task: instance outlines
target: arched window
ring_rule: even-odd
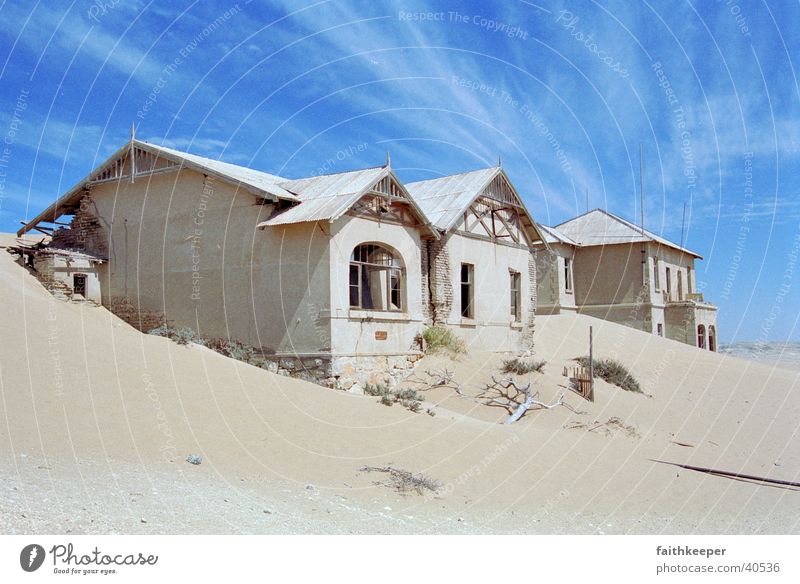
[[[716,336],[715,325],[710,325],[708,331],[708,347],[710,351],[716,351]]]
[[[703,350],[706,346],[705,325],[699,325],[697,328],[697,346]]]
[[[351,256],[349,268],[349,307],[365,310],[396,311],[402,311],[404,294],[404,271],[399,259],[390,250],[375,244],[363,244],[356,246]]]

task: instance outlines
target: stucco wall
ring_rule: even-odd
[[[694,269],[694,258],[689,255],[668,247],[661,246],[650,243],[648,247],[648,267],[650,288],[653,292],[653,303],[658,304],[664,304],[664,294],[667,290],[667,283],[666,272],[669,267],[670,273],[671,297],[673,301],[678,301],[681,297],[679,293],[679,287],[683,298],[688,300],[688,294],[694,292],[696,288]],[[659,285],[658,290],[655,285],[655,258],[658,258]],[[691,278],[687,275],[692,272]]]
[[[566,291],[564,263],[566,258],[574,259],[575,252],[573,247],[558,243],[551,243],[549,251],[541,246],[537,248],[536,255],[537,277],[537,314],[559,314],[562,310],[571,311],[576,311],[574,287],[575,275],[575,265],[572,266],[573,276],[573,291]]]
[[[445,323],[469,345],[473,345],[486,350],[507,351],[519,349],[523,338],[523,330],[529,326],[534,308],[528,299],[535,298],[528,275],[531,252],[527,249],[495,244],[491,242],[468,237],[455,232],[447,238],[446,243],[453,297]],[[474,319],[461,319],[460,272],[462,263],[474,264]],[[521,273],[521,316],[518,323],[514,323],[510,310],[510,282],[509,269]]]
[[[643,244],[621,244],[580,248],[576,250],[573,277],[575,292],[575,300],[578,305],[603,305],[632,303],[643,300],[650,302],[649,289],[643,292]]]
[[[688,303],[681,303],[679,304],[671,304],[665,309],[666,323],[666,334],[667,338],[696,346],[696,330],[695,311],[693,306]]]
[[[420,234],[416,228],[377,222],[361,218],[345,216],[331,225],[333,238],[330,259],[331,286],[330,291],[332,349],[335,354],[403,354],[419,348],[413,340],[422,331],[424,323],[422,265]],[[404,270],[404,292],[401,312],[388,312],[351,309],[349,305],[349,265],[353,248],[364,243],[375,243],[388,248],[400,257]]]
[[[255,226],[269,215],[272,206],[260,206],[255,196],[217,179],[205,179],[201,173],[186,169],[127,182],[106,184],[93,188],[92,196],[109,240],[109,261],[100,273],[104,298],[123,296],[136,300],[145,309],[163,312],[175,326],[190,326],[206,337],[230,337],[270,352],[312,352],[330,349],[330,336],[327,315],[329,307],[329,235],[314,223],[258,230]]]

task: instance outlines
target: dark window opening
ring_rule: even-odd
[[[564,263],[565,291],[572,291],[573,284],[572,281],[572,260],[569,258],[565,258]]]
[[[73,290],[74,294],[78,294],[86,297],[86,274],[75,274],[73,277]]]
[[[474,266],[471,264],[461,264],[460,287],[461,317],[470,319],[474,318]]]
[[[669,267],[667,267],[665,272],[666,276],[666,299],[668,302],[672,301],[672,296],[671,275],[671,271]]]

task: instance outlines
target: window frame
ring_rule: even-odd
[[[653,265],[654,285],[654,289],[657,293],[661,290],[660,271],[659,263],[659,259],[656,255],[653,258]]]
[[[459,307],[461,318],[471,320],[475,318],[475,304],[474,300],[475,276],[475,268],[474,264],[462,262],[460,266],[459,279],[459,295],[460,305]],[[466,306],[464,305],[465,287],[467,294],[467,302]],[[466,267],[467,281],[463,281]]]
[[[379,312],[404,313],[406,301],[405,294],[405,271],[399,254],[387,246],[379,243],[363,243],[357,245],[353,248],[348,266],[348,303],[351,310]],[[382,299],[382,307],[374,308],[375,300],[369,292],[373,307],[365,307],[365,288],[371,284],[370,272],[384,272],[378,277],[385,278],[386,297]],[[369,261],[368,257],[378,251],[384,252],[385,258],[383,262]],[[356,304],[353,303],[355,291]],[[355,272],[355,282],[352,276]],[[393,304],[398,307],[392,309]],[[396,298],[397,302],[393,303]]]
[[[565,287],[564,289],[565,293],[572,294],[574,286],[573,287],[572,264],[572,258],[564,257],[564,267]]]
[[[521,322],[522,316],[522,294],[521,273],[514,270],[509,270],[510,282],[510,314],[514,322],[517,323]]]
[[[665,298],[667,302],[672,302],[672,287],[671,270],[669,266],[665,270],[665,291],[666,295]]]

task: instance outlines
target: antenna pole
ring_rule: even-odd
[[[585,190],[585,209],[588,214],[589,208],[589,191],[588,186]]]
[[[134,144],[135,138],[135,122],[132,121],[131,125],[130,144],[130,162],[131,166],[130,175],[130,182],[134,183],[135,176],[136,172],[135,157],[135,148]]]
[[[681,248],[684,248],[684,234],[685,220],[686,206],[686,202],[684,202],[683,207],[682,219],[681,234],[680,244]]]
[[[644,201],[643,178],[643,145],[644,144],[640,143],[640,196],[641,218],[641,230],[644,235],[644,215],[645,217],[644,208]]]

